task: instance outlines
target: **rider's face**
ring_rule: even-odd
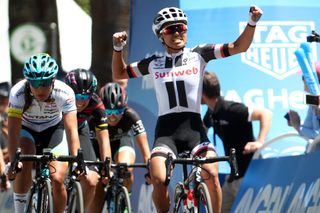
[[[42,86],[38,87],[32,87],[32,85],[30,85],[30,89],[33,95],[38,101],[42,101],[42,102],[46,101],[49,97],[52,91],[53,87],[52,85],[47,86],[43,87]]]
[[[178,50],[184,48],[186,44],[187,36],[187,26],[181,23],[178,24],[166,26],[160,33],[163,39],[165,44],[170,47]]]

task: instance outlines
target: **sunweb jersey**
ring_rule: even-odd
[[[204,69],[206,65],[210,60],[230,56],[227,44],[217,44],[215,45],[207,44],[205,45],[199,45],[193,48],[185,48],[179,52],[174,54],[164,53],[166,54],[156,54],[137,62],[132,63],[127,66],[127,72],[130,78],[140,77],[144,75],[151,74],[154,82],[157,100],[159,107],[158,115],[160,116],[171,113],[180,112],[189,112],[200,113],[201,108],[202,85]]]

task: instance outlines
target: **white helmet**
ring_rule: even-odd
[[[156,16],[153,22],[152,29],[157,38],[160,31],[166,23],[182,23],[187,24],[188,19],[184,12],[180,9],[175,7],[168,7],[159,11]]]

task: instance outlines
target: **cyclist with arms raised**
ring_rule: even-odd
[[[154,82],[159,111],[155,134],[155,141],[153,149],[151,153],[150,172],[153,186],[154,186],[153,199],[158,212],[168,212],[170,205],[167,187],[164,183],[166,171],[165,166],[165,158],[167,153],[170,152],[175,156],[179,153],[185,150],[189,150],[193,156],[199,155],[209,157],[216,156],[214,148],[209,142],[201,120],[200,111],[202,88],[202,81],[206,64],[211,60],[226,57],[246,51],[249,47],[253,39],[256,23],[262,15],[261,9],[255,6],[251,6],[249,14],[249,21],[244,30],[235,42],[220,44],[209,44],[199,45],[191,49],[185,47],[187,39],[187,17],[181,9],[173,7],[165,8],[159,11],[154,19],[152,28],[154,33],[164,45],[165,53],[161,55],[156,54],[127,66],[123,58],[122,51],[127,35],[124,31],[113,34],[114,50],[112,64],[114,79],[133,78],[151,74]],[[218,166],[216,162],[215,164],[207,164],[202,167],[209,172],[211,178],[204,178],[209,189],[213,208],[216,213],[221,211],[221,189],[218,177]]]
[[[144,126],[140,117],[136,111],[127,105],[127,97],[123,88],[117,83],[107,83],[100,91],[100,96],[106,109],[109,134],[113,162],[118,163],[123,163],[134,164],[136,156],[133,139],[135,140],[139,147],[142,157],[143,162],[147,163],[150,156],[149,143],[148,145],[147,135]],[[103,203],[103,187],[97,187],[95,201],[97,212],[101,211]],[[134,179],[133,170],[129,167],[130,178],[126,179],[124,183],[130,193]]]
[[[65,79],[66,84],[72,88],[75,94],[77,110],[78,130],[80,141],[80,145],[84,153],[84,159],[92,161],[98,160],[90,139],[90,132],[87,120],[90,118],[93,123],[99,147],[100,154],[102,160],[111,155],[109,140],[108,125],[104,106],[100,98],[96,93],[97,87],[97,80],[94,74],[90,70],[80,69],[75,69],[68,73]],[[88,175],[79,177],[83,189],[84,199],[84,205],[87,210],[93,200],[96,186],[97,185],[99,176],[95,171],[88,170]],[[108,180],[104,180],[106,184]]]
[[[10,92],[8,116],[8,145],[10,158],[11,162],[17,148],[21,146],[22,154],[42,154],[43,148],[52,148],[51,152],[56,155],[68,155],[69,151],[73,155],[77,155],[77,151],[80,147],[77,127],[75,97],[74,93],[71,88],[64,83],[55,79],[58,70],[58,66],[55,60],[47,54],[41,53],[27,59],[24,65],[23,72],[25,79],[14,85]],[[15,212],[24,212],[27,197],[27,193],[31,186],[32,182],[32,162],[25,162],[21,172],[16,175],[11,171],[7,171],[10,178],[15,178],[14,185],[14,200]],[[54,161],[50,163],[50,171],[53,188],[54,207],[56,213],[62,213],[66,205],[67,195],[64,183],[64,179],[67,172],[68,164],[63,162]]]

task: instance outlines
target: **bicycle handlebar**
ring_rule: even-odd
[[[166,177],[165,184],[168,185],[171,179],[170,173],[171,169],[170,170],[171,165],[176,164],[186,164],[195,166],[199,166],[203,164],[210,163],[212,163],[222,161],[228,161],[231,168],[231,171],[229,180],[231,181],[235,179],[235,177],[239,177],[238,168],[236,157],[236,150],[232,147],[230,150],[230,155],[228,156],[201,158],[197,157],[193,158],[181,158],[173,159],[172,154],[173,153],[169,153],[165,162],[166,170]]]

